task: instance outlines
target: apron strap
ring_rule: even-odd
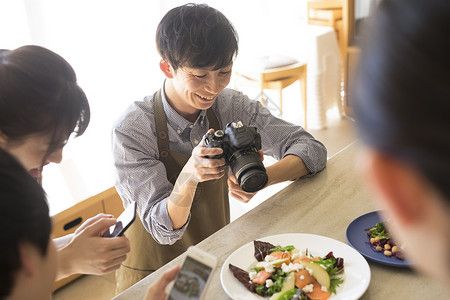
[[[221,129],[217,118],[211,106],[207,111],[207,118],[209,122],[209,128],[213,128],[216,131],[220,129]]]
[[[159,89],[154,95],[154,115],[156,128],[157,140],[158,147],[160,159],[164,162],[168,156],[169,146],[169,142],[167,124],[167,120],[166,115],[164,111],[161,94],[162,90],[163,89]]]

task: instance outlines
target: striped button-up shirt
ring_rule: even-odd
[[[147,96],[143,100],[133,103],[118,120],[113,127],[112,138],[113,155],[116,172],[116,187],[120,195],[125,202],[137,201],[137,212],[143,222],[144,226],[157,242],[164,244],[172,244],[181,238],[188,225],[190,218],[182,228],[174,230],[167,209],[167,200],[174,186],[168,181],[165,168],[159,157],[153,107],[153,96]],[[264,154],[280,159],[287,155],[295,155],[301,158],[310,172],[309,176],[314,174],[326,167],[327,153],[323,144],[316,140],[300,126],[292,124],[284,120],[277,118],[258,102],[250,99],[240,92],[230,89],[225,89],[217,98],[212,107],[222,129],[230,122],[241,121],[244,125],[256,127],[261,136],[262,148]],[[170,149],[176,151],[190,155],[210,127],[205,111],[201,111],[196,121],[192,123],[186,120],[172,108],[166,99],[164,93],[161,93],[164,108],[167,118]]]

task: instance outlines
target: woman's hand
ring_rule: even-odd
[[[112,225],[117,221],[111,215],[99,214],[89,219],[80,226],[75,232],[69,243],[58,250],[58,269],[57,280],[77,273],[88,274],[102,275],[119,268],[121,263],[126,259],[126,255],[130,250],[129,240],[124,236],[112,238],[103,238],[102,234]]]

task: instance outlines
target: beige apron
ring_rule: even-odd
[[[218,179],[204,182],[198,184],[191,209],[191,220],[182,238],[172,245],[162,245],[157,243],[144,227],[139,216],[125,234],[130,242],[131,250],[123,264],[116,272],[116,293],[121,292],[184,252],[190,246],[198,243],[230,222],[230,217],[228,195],[227,176]],[[165,165],[168,180],[174,185],[179,174],[191,155],[185,154],[170,150],[168,136],[167,121],[162,102],[160,89],[154,96],[154,114],[157,133],[158,145],[160,161]],[[211,107],[207,112],[210,128],[220,129],[218,121]]]

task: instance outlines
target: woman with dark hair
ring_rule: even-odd
[[[355,110],[360,136],[367,146],[365,170],[381,204],[385,207],[384,214],[397,243],[404,245],[404,252],[416,268],[443,284],[447,289],[450,285],[450,171],[450,42],[450,2],[443,0],[386,0],[381,3],[369,30],[362,54],[355,90]]]
[[[89,122],[90,112],[88,101],[82,89],[78,86],[75,73],[70,65],[62,57],[47,49],[37,46],[26,46],[13,50],[0,50],[0,147],[16,157],[33,177],[40,181],[43,167],[51,162],[58,163],[62,160],[62,149],[73,132],[77,136],[84,133]],[[103,274],[118,268],[129,250],[129,243],[126,237],[122,237],[109,239],[101,238],[101,234],[116,221],[111,215],[100,214],[88,220],[73,234],[55,240],[58,247],[58,279],[77,273],[92,274]]]
[[[89,124],[90,112],[88,101],[82,89],[77,85],[75,73],[69,64],[63,58],[48,50],[37,46],[25,46],[12,51],[0,49],[0,136],[3,148],[15,155],[28,170],[33,177],[40,179],[43,166],[51,162],[59,163],[62,158],[62,150],[70,135],[75,132],[77,136],[83,134]]]

